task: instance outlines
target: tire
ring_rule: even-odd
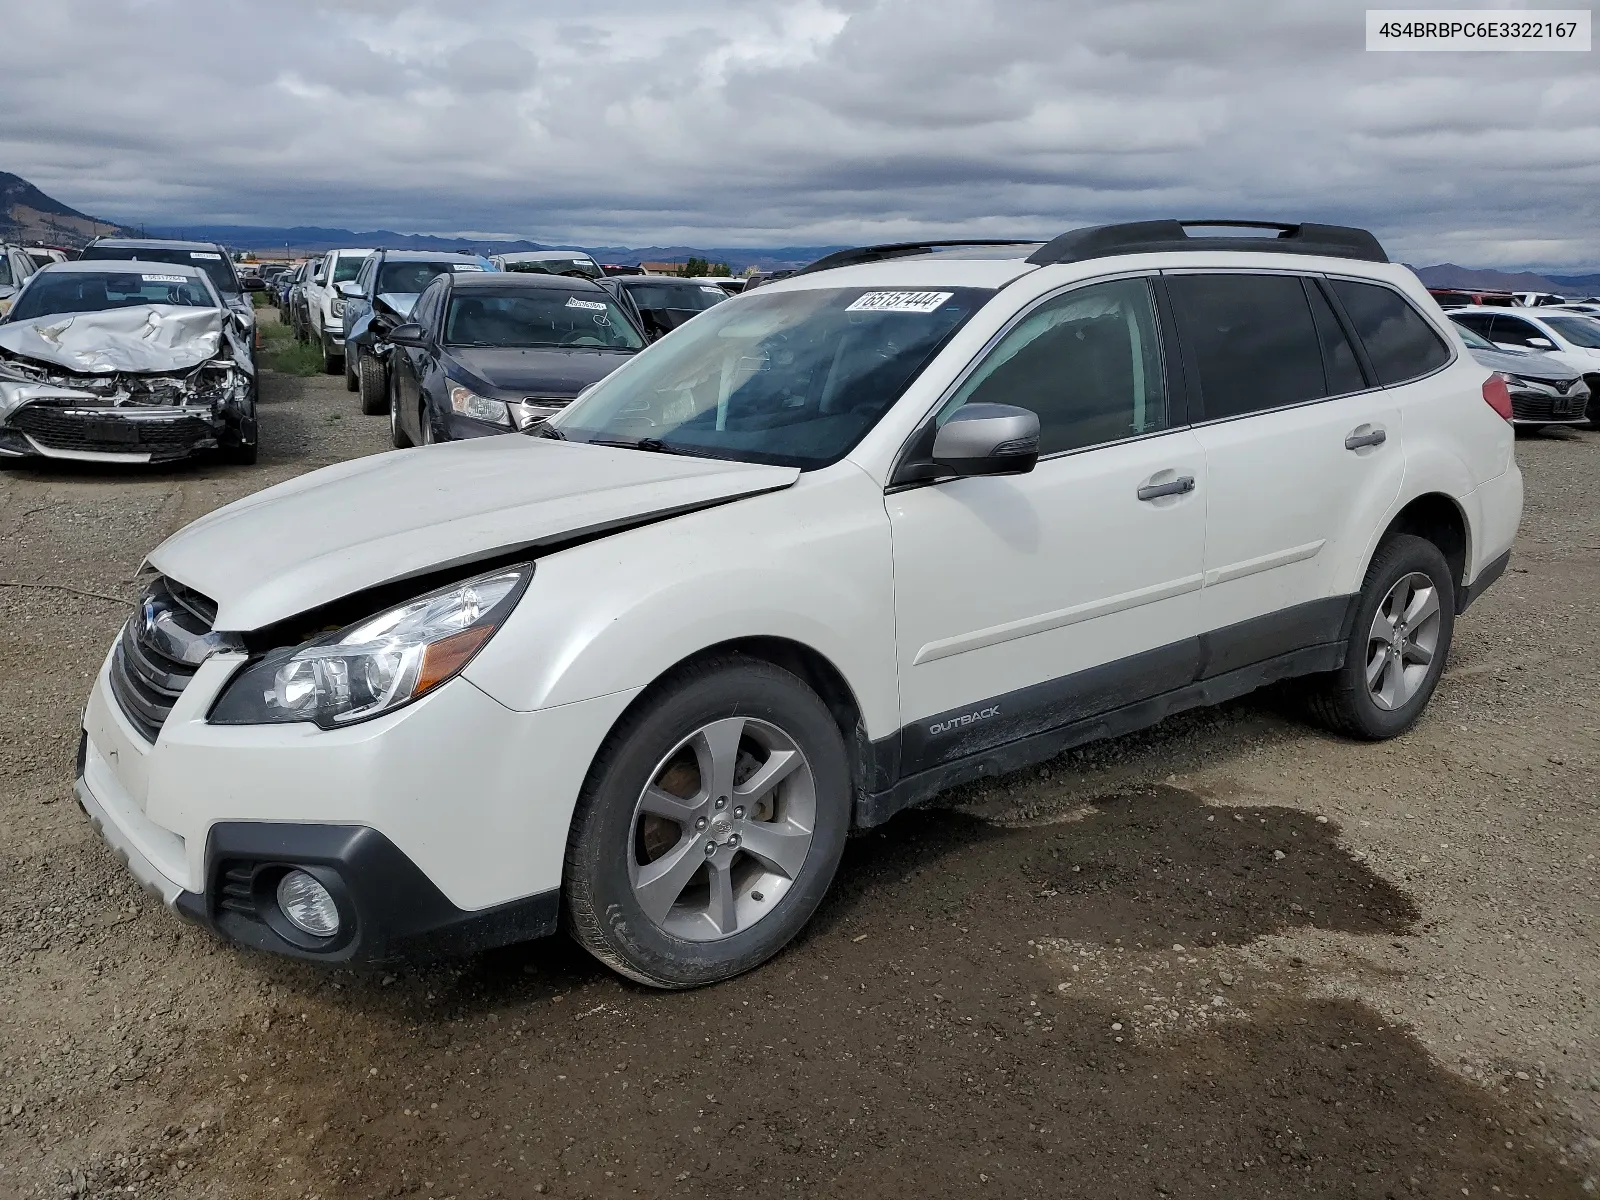
[[[413,444],[411,438],[404,430],[400,422],[398,389],[395,375],[392,371],[389,376],[388,397],[388,405],[391,443],[396,449],[410,448]]]
[[[320,336],[321,342],[324,374],[337,375],[345,368],[345,354],[333,348],[330,338],[325,333]]]
[[[360,387],[359,373],[361,361],[363,357],[359,346],[352,347],[347,341],[343,361],[344,377],[346,390],[353,393],[359,391]]]
[[[363,414],[374,416],[383,414],[388,406],[388,393],[385,364],[373,354],[362,354],[357,361],[357,384]]]
[[[234,465],[254,465],[258,458],[259,437],[254,402],[252,401],[249,414],[237,423],[229,421],[229,437],[219,443],[217,454],[221,462]]]
[[[566,853],[563,909],[569,933],[611,969],[649,986],[676,989],[710,984],[755,968],[787,946],[812,916],[837,871],[850,821],[852,790],[844,741],[827,707],[800,679],[773,664],[732,656],[687,667],[664,681],[610,733],[598,753],[578,801]],[[780,761],[792,768],[766,791],[742,790]],[[701,783],[700,762],[733,784],[723,798]],[[672,812],[671,818],[644,812],[647,784],[652,810]]]
[[[1432,695],[1447,660],[1453,632],[1456,588],[1450,566],[1433,542],[1404,533],[1387,539],[1374,555],[1362,587],[1342,669],[1307,681],[1306,702],[1313,716],[1331,730],[1359,740],[1384,740],[1404,733],[1417,722]],[[1395,664],[1396,643],[1383,636],[1388,617],[1406,603],[1405,587],[1411,587],[1411,619],[1400,631],[1398,668]],[[1432,602],[1419,598],[1422,584],[1432,589]],[[1369,683],[1369,672],[1375,672],[1376,683]],[[1428,609],[1431,615],[1413,610]],[[1382,608],[1385,621],[1378,620]]]
[[[437,444],[448,438],[440,438],[425,396],[419,406],[418,424],[421,437],[421,445],[426,446]]]

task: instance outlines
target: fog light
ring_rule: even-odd
[[[283,877],[277,888],[277,903],[285,918],[298,929],[317,937],[330,937],[339,931],[340,921],[336,903],[326,887],[305,871],[292,870]]]

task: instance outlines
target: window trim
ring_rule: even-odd
[[[1199,428],[1356,397],[1409,386],[1435,376],[1453,367],[1460,358],[1456,340],[1440,330],[1435,322],[1400,289],[1386,281],[1340,272],[1317,272],[1297,271],[1291,268],[1191,267],[1161,269],[1161,276],[1234,274],[1251,275],[1288,275],[1319,282],[1358,358],[1367,386],[1360,389],[1228,416],[1206,417],[1196,371],[1190,357],[1191,351],[1174,326],[1172,333],[1187,374],[1194,380],[1190,412],[1199,416],[1190,427]],[[1393,384],[1379,384],[1363,344],[1331,284],[1336,279],[1385,288],[1395,294],[1425,321],[1445,345],[1449,357],[1432,371]]]
[[[1192,412],[1186,365],[1178,364],[1170,346],[1173,333],[1159,270],[1124,270],[1066,283],[1034,298],[1017,311],[977,350],[921,416],[892,459],[883,494],[887,495],[921,487],[942,484],[961,477],[952,474],[920,479],[900,479],[901,472],[913,465],[914,446],[927,435],[930,421],[964,385],[998,345],[1039,308],[1067,294],[1092,286],[1132,279],[1145,281],[1149,289],[1169,407],[1174,419],[1168,426],[1123,438],[1041,454],[1037,460],[1040,464],[1097,450],[1166,435],[1190,428]],[[1005,294],[1000,288],[995,297]]]

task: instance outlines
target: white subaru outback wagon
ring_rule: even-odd
[[[1392,738],[1415,723],[1440,678],[1457,616],[1504,570],[1523,502],[1504,385],[1475,363],[1424,288],[1365,231],[1306,223],[1222,232],[1159,220],[1077,230],[1041,243],[893,245],[846,252],[704,312],[528,434],[370,456],[274,486],[196,521],[151,552],[142,603],[103,663],[85,712],[77,796],[108,841],[168,904],[237,943],[332,964],[458,953],[566,929],[607,965],[645,983],[673,988],[719,980],[759,964],[797,935],[830,885],[847,835],[946,789],[1290,677],[1303,677],[1314,714],[1353,738]]]

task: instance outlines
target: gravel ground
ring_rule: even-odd
[[[1357,746],[1310,730],[1271,694],[1185,717],[914,811],[851,843],[832,898],[794,948],[753,975],[696,993],[660,995],[618,981],[561,938],[393,976],[328,972],[226,948],[142,895],[72,802],[70,771],[86,687],[123,619],[140,557],[165,535],[221,503],[322,464],[384,449],[387,426],[362,416],[339,379],[266,377],[260,465],[132,471],[14,466],[0,472],[0,1112],[0,1196],[359,1197],[862,1195],[1094,1196],[1581,1196],[1595,1192],[1600,1115],[1596,692],[1600,546],[1599,435],[1559,433],[1519,443],[1530,498],[1512,572],[1459,624],[1450,669],[1424,722],[1395,743]]]

